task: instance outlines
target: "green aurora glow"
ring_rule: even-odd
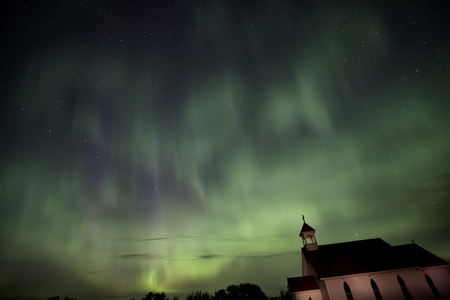
[[[2,38],[0,228],[0,297],[32,295],[44,297],[69,294],[82,299],[108,296],[139,297],[150,291],[182,295],[198,289],[213,291],[234,283],[254,282],[271,296],[286,287],[286,278],[301,275],[300,240],[301,214],[315,230],[319,244],[380,237],[392,244],[415,242],[445,259],[450,259],[449,184],[450,118],[449,27],[443,3],[419,3],[406,8],[394,4],[330,3],[316,2],[308,4],[287,1],[280,4],[197,2],[186,5],[126,4],[119,1],[87,3],[73,1],[56,4],[1,4],[2,26],[7,33]]]

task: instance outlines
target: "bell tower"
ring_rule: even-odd
[[[302,214],[303,224],[299,236],[302,238],[303,246],[306,250],[310,251],[317,250],[318,248],[317,242],[315,238],[315,230],[305,222],[305,218]]]

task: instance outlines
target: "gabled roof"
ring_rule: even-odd
[[[302,233],[307,232],[315,232],[315,230],[309,225],[305,222],[302,227],[300,232],[299,236],[302,236]]]
[[[314,276],[304,276],[302,277],[296,277],[288,278],[288,283],[289,291],[290,293],[299,292],[303,291],[320,289],[320,288]]]
[[[302,250],[306,260],[309,266],[319,279],[323,278],[391,270],[415,267],[427,267],[444,265],[448,265],[447,262],[415,244],[409,244],[397,246],[391,246],[380,238],[325,245],[321,245],[317,250],[309,251],[304,248]]]

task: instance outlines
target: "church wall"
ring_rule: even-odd
[[[372,286],[370,284],[370,280],[373,279],[377,285],[379,290],[382,297],[387,300],[392,299],[404,299],[403,293],[397,279],[397,275],[400,275],[403,279],[403,275],[399,274],[399,272],[390,272],[386,273],[376,273],[371,275],[367,277],[369,288],[373,294]]]
[[[323,300],[330,300],[326,286],[325,282],[322,280],[321,279],[318,283],[320,288]]]
[[[401,276],[406,285],[409,292],[414,299],[433,299],[434,297],[425,280],[423,272],[419,269],[401,270],[393,272],[376,273],[357,276],[341,277],[333,279],[326,279],[325,282],[328,293],[331,300],[347,300],[344,288],[344,281],[348,284],[354,299],[360,299],[375,300],[376,298],[371,285],[371,278],[375,281],[383,300],[391,300],[404,299],[403,293],[397,279],[397,275]],[[443,297],[448,294],[445,294],[448,284],[443,287],[446,282],[442,282],[437,278],[446,278],[436,270],[432,270],[426,272],[435,282],[435,286],[439,282],[438,289]],[[434,278],[429,274],[433,273]]]
[[[431,268],[426,268],[422,269],[423,274],[421,275],[425,278],[425,274],[427,274],[432,280],[443,299],[450,299],[450,275],[446,269],[445,267],[435,267]],[[426,282],[427,288],[429,288],[428,282],[427,284]]]
[[[434,297],[426,282],[425,278],[421,269],[417,269],[413,270],[408,270],[400,271],[395,273],[402,277],[410,293],[414,299],[433,299]]]
[[[323,300],[320,290],[309,290],[311,291],[295,292],[292,296],[293,300],[309,300],[311,297],[311,300]]]
[[[368,280],[368,276],[352,276],[350,277],[333,279],[329,279],[325,280],[330,300],[347,300],[346,294],[344,288],[344,282],[346,282],[350,289],[352,293],[353,299],[359,299],[376,300],[374,295],[370,286],[370,279]]]
[[[303,249],[302,251],[302,276],[308,276],[313,275],[310,269],[310,268],[307,263],[305,257],[303,253]]]

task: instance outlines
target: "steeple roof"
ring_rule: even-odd
[[[301,229],[301,232],[299,233],[311,231],[315,232],[315,229],[314,229],[309,225],[306,223],[304,223]]]
[[[305,232],[315,232],[315,229],[313,228],[305,222],[305,219],[303,215],[302,218],[304,223],[301,229],[299,236],[303,236],[301,235]]]

